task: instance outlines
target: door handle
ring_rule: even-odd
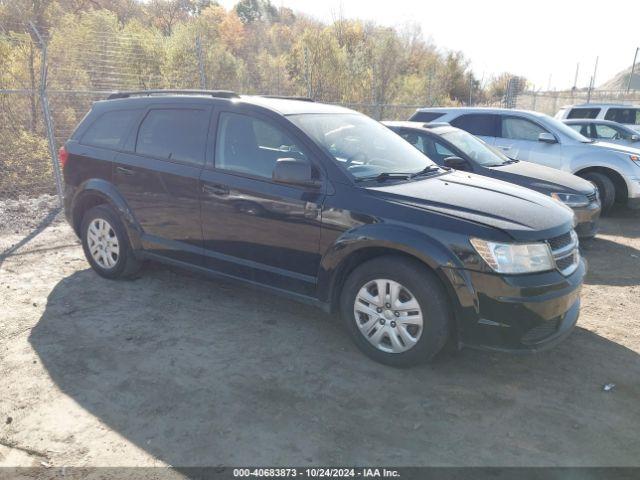
[[[506,151],[511,150],[512,147],[510,146],[499,146],[500,149]]]
[[[117,168],[116,166],[116,172],[123,175],[130,176],[134,175],[135,171],[132,169],[127,168],[118,166]]]
[[[220,196],[224,196],[229,195],[229,189],[227,186],[219,184],[209,185],[211,184],[203,184],[202,189],[203,193],[210,195]]]

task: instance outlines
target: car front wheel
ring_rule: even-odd
[[[451,313],[445,290],[435,275],[419,262],[400,256],[386,256],[370,260],[354,270],[345,283],[341,300],[341,315],[356,345],[368,356],[379,362],[394,366],[410,366],[428,361],[441,350],[447,339]]]

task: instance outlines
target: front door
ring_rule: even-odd
[[[139,127],[130,140],[131,151],[119,153],[113,167],[113,179],[118,189],[123,195],[143,231],[142,237],[143,247],[147,251],[180,261],[197,264],[202,264],[202,237],[200,221],[200,198],[199,177],[204,165],[207,137],[212,107],[199,105],[174,107],[159,105],[148,109]]]
[[[263,117],[240,105],[218,113],[214,166],[204,169],[201,178],[202,226],[206,266],[236,277],[309,296],[314,295],[316,278],[320,261],[319,245],[321,222],[321,209],[325,190],[279,184],[272,181],[272,173],[278,158],[307,158],[312,161],[308,152],[281,119]],[[320,168],[316,172],[320,179]]]
[[[557,168],[561,165],[562,153],[562,145],[559,143],[547,143],[538,140],[541,133],[551,133],[539,124],[524,118],[513,116],[502,116],[500,134],[496,139],[494,145],[505,153],[509,157],[514,159],[528,161],[552,167]]]

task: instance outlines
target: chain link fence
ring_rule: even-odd
[[[53,34],[34,24],[0,25],[0,59],[11,68],[6,68],[0,63],[0,138],[3,148],[0,158],[0,231],[20,232],[32,230],[60,210],[62,199],[62,179],[56,153],[95,101],[103,99],[115,91],[158,89],[227,89],[241,92],[286,95],[300,95],[286,79],[284,64],[265,65],[269,70],[259,92],[247,91],[244,84],[252,72],[238,76],[238,65],[230,64],[224,53],[197,36],[186,34],[167,49],[163,35],[123,32],[108,23],[98,23],[90,29],[77,29],[74,25],[62,26]],[[619,92],[583,91],[555,92],[525,92],[515,95],[517,89],[514,85],[512,96],[496,105],[541,111],[553,115],[562,105],[589,101],[626,102],[640,103],[640,91],[625,95]],[[422,104],[353,103],[333,102],[328,98],[321,98],[324,102],[340,104],[362,112],[376,119],[407,119]]]

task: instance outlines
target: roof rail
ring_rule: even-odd
[[[309,102],[314,102],[316,101],[311,98],[302,96],[293,96],[273,95],[257,95],[264,98],[282,99],[291,100],[295,100]]]
[[[109,100],[127,98],[134,96],[170,95],[202,95],[220,98],[239,98],[239,95],[234,92],[225,90],[158,90],[123,91],[110,94],[107,98]]]

